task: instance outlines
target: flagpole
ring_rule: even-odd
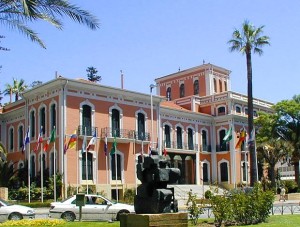
[[[99,162],[98,164],[99,160],[98,155],[97,144],[97,140],[98,134],[97,136],[96,127],[95,130],[95,135],[96,135],[94,143],[95,143],[94,148],[96,152],[96,186],[98,182],[98,170]]]
[[[54,202],[56,202],[56,151],[55,146],[56,148],[55,144],[55,140],[54,138],[54,143],[53,147],[54,151]],[[55,130],[55,125],[54,128],[53,130]],[[51,135],[52,137],[52,132]],[[50,138],[51,140],[51,137]]]
[[[25,146],[25,151],[26,149],[27,151],[28,161],[28,201],[30,204],[30,148],[29,151],[27,146],[27,149],[26,148]]]
[[[107,179],[106,177],[107,186],[108,184],[109,177],[108,172],[108,165],[107,160],[108,162],[107,154],[108,156],[107,152],[108,154],[107,143],[107,134],[105,134],[105,145],[104,145],[106,150],[105,151],[105,161],[106,175]]]
[[[78,136],[77,134],[76,141],[76,191],[78,195],[79,187],[79,167],[78,169],[79,165],[79,159],[78,155],[79,157],[78,150]]]
[[[88,172],[87,163],[87,150],[85,145],[85,162],[86,176],[86,192],[88,195],[88,175],[87,170]],[[85,128],[85,138],[86,136],[86,126]]]
[[[115,153],[114,151],[115,159],[115,173],[116,181],[115,179],[116,187],[116,200],[118,203],[118,190],[117,175],[118,177],[117,172],[117,167],[118,169],[117,164],[117,154],[116,139],[116,131],[115,129],[114,136],[114,142],[113,147],[114,145],[114,149]]]
[[[43,144],[41,144],[41,201],[43,204]]]

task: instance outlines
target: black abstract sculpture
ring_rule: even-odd
[[[137,187],[137,194],[134,199],[134,205],[136,214],[152,214],[163,213],[178,212],[178,206],[177,201],[174,196],[174,188],[167,188],[167,185],[176,183],[180,177],[180,170],[177,168],[167,168],[167,161],[162,159],[162,156],[159,156],[156,151],[152,151],[152,155],[148,157],[144,157],[140,155],[138,158],[137,171],[137,178],[143,183]]]

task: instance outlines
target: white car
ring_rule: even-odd
[[[82,220],[119,220],[119,215],[123,213],[135,213],[133,205],[118,203],[113,202],[103,196],[99,195],[85,194],[85,204],[82,208],[82,217],[81,215]],[[49,212],[49,218],[61,218],[67,221],[74,221],[75,219],[79,219],[79,206],[76,206],[76,195],[75,195],[61,202],[52,202]]]
[[[8,220],[13,220],[30,219],[34,219],[35,217],[35,213],[34,209],[31,208],[26,206],[18,205],[12,205],[5,201],[1,199],[0,200],[0,222],[2,222]]]

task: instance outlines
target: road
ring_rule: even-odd
[[[288,200],[284,202],[282,201],[275,201],[273,205],[273,209],[271,211],[271,216],[272,214],[276,215],[293,214],[300,214],[300,201],[298,200]],[[36,214],[36,219],[46,219],[48,218],[49,208],[47,207],[43,208],[35,208]],[[204,218],[213,217],[212,210],[210,209],[206,209],[204,214],[203,214],[199,217]],[[180,209],[180,212],[186,212],[186,210],[184,209]]]

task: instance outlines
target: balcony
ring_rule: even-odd
[[[166,148],[171,148],[180,150],[197,151],[198,149],[198,144],[190,143],[180,143],[176,141],[173,141],[173,142],[166,140],[168,141],[164,141],[164,143],[166,146]]]
[[[216,145],[216,151],[218,152],[229,151],[229,145],[227,142],[226,144]]]
[[[126,129],[115,129],[108,127],[106,127],[101,129],[101,138],[103,138],[107,137],[109,142],[115,137],[119,139],[122,139],[121,141],[128,142],[135,140],[139,141],[138,143],[142,141],[146,142],[148,141],[149,143],[150,139],[150,133],[140,133],[137,131]],[[120,140],[118,140],[119,143]]]
[[[95,131],[97,136],[98,134],[98,128],[96,127],[87,126],[83,125],[79,125],[78,128],[78,135],[81,136],[93,136],[95,133]]]
[[[203,144],[202,147],[202,151],[207,152],[211,152],[211,145]]]

